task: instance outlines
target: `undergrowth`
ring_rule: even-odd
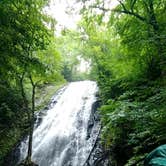
[[[122,93],[118,96],[115,95],[111,98],[100,108],[102,117],[102,123],[103,127],[102,134],[102,144],[105,149],[109,149],[110,153],[110,157],[114,165],[123,166],[123,165],[128,166],[136,165],[138,166],[143,165],[143,161],[145,157],[151,150],[160,145],[166,143],[166,120],[165,122],[166,116],[165,112],[166,106],[165,107],[166,99],[166,88],[162,80],[158,81],[151,81],[135,83],[126,90],[122,91]],[[122,86],[122,84],[119,85],[119,81],[117,86]],[[116,93],[116,91],[113,92]]]

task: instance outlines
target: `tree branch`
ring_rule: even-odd
[[[138,14],[128,10],[118,10],[117,9],[113,10],[113,11],[126,14],[134,16],[140,20],[144,22],[147,22],[147,19],[143,17]]]
[[[118,1],[121,5],[124,11],[128,11],[127,10],[125,6],[122,2],[123,1],[119,0]]]
[[[105,12],[112,11],[110,9],[98,6],[92,5],[91,4],[90,8],[96,8],[101,10]]]
[[[137,0],[133,0],[132,4],[131,5],[131,10],[127,9],[123,2],[121,1],[123,0],[118,0],[118,1],[122,7],[123,9],[124,10],[114,9],[112,11],[120,13],[122,13],[126,14],[131,15],[139,19],[140,20],[149,24],[148,20],[144,17],[136,13],[135,13],[133,9],[134,9],[134,6]],[[105,12],[111,11],[111,9],[106,8],[99,6],[93,5],[89,6],[92,8],[96,8],[101,10]]]
[[[136,13],[135,13],[133,9],[134,9],[134,6],[137,0],[133,0],[132,4],[131,5],[131,10],[126,8],[126,7],[122,1],[123,0],[118,0],[118,1],[122,7],[123,9],[124,10],[120,10],[116,9],[113,11],[126,14],[131,15],[135,17],[144,22],[147,22],[147,19],[144,17]]]
[[[137,0],[133,0],[131,6],[131,10],[133,13],[134,5],[135,5]]]

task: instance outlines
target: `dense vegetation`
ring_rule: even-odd
[[[102,142],[105,152],[104,161],[105,156],[109,156],[110,165],[143,165],[143,161],[145,157],[151,150],[159,145],[166,143],[166,137],[165,132],[166,128],[166,124],[165,120],[166,116],[165,112],[166,94],[166,76],[165,78],[166,70],[165,66],[166,54],[166,30],[165,26],[166,21],[165,16],[166,3],[161,0],[145,0],[119,0],[119,5],[110,12],[111,10],[105,1],[97,1],[90,4],[86,0],[83,9],[84,19],[81,23],[82,34],[86,37],[84,41],[84,45],[82,55],[92,60],[92,76],[97,80],[100,90],[101,106],[100,110],[102,123],[103,127],[102,132]],[[104,21],[106,16],[108,22]]]
[[[21,137],[28,131],[31,139],[33,130],[34,112],[36,108],[35,105],[36,91],[38,87],[42,88],[45,84],[63,81],[63,76],[61,76],[61,57],[54,45],[53,29],[47,28],[46,24],[54,24],[54,20],[42,13],[43,8],[48,2],[44,0],[25,0],[19,1],[15,0],[11,1],[7,0],[2,0],[0,3],[0,43],[0,65],[1,63],[0,72],[0,164],[4,159],[5,155],[11,151],[11,150]],[[30,139],[29,144],[29,161],[31,154],[31,145],[32,141]]]
[[[63,29],[59,37],[54,36],[55,20],[43,13],[43,7],[49,3],[45,0],[24,0],[20,1],[14,0],[0,0],[0,65],[1,63],[0,72],[0,165],[4,159],[21,137],[28,132],[31,136],[33,131],[34,113],[36,110],[35,101],[42,92],[44,88],[51,84],[61,84],[64,80],[71,81],[86,79],[91,79],[97,81],[100,91],[101,106],[100,110],[102,125],[102,138],[101,142],[104,150],[105,156],[109,156],[110,165],[142,165],[145,155],[159,145],[166,143],[166,115],[165,113],[166,93],[166,5],[165,0],[119,0],[119,5],[112,9],[107,1],[101,0],[95,1],[85,0],[76,2],[82,4],[82,18],[78,25],[77,30],[73,30]],[[91,72],[80,73],[78,66],[83,58],[91,65]],[[29,146],[29,156],[31,156],[31,140]]]

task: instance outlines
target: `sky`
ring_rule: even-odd
[[[76,23],[80,20],[81,16],[77,13],[73,14],[69,14],[66,12],[69,8],[70,7],[75,7],[73,8],[78,9],[80,8],[79,4],[75,4],[74,1],[75,0],[51,0],[50,6],[46,9],[48,14],[50,15],[56,19],[58,23],[57,24],[58,28],[61,28],[66,27],[70,29],[75,29],[76,27]]]
[[[76,3],[75,4],[75,0],[51,0],[49,7],[46,8],[47,13],[56,19],[58,23],[57,24],[57,29],[61,29],[65,27],[66,27],[70,29],[74,29],[76,28],[76,24],[81,18],[81,17],[78,12],[81,7],[80,4]],[[110,7],[108,8],[112,8],[114,7],[118,4],[117,0],[108,0],[104,2],[108,2]],[[69,14],[65,11],[70,11],[68,10],[72,8],[75,9],[75,13]]]

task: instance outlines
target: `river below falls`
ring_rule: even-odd
[[[96,99],[96,93],[98,89],[96,83],[92,81],[81,81],[79,82],[73,82],[63,88],[53,97],[49,108],[38,113],[34,131],[33,136],[33,147],[32,160],[40,166],[84,166],[86,159],[87,159],[95,141],[99,128],[97,124],[95,125],[91,125],[91,129],[89,132],[89,127],[92,122],[92,106]],[[26,158],[27,152],[27,138],[23,141],[22,141],[19,147],[19,162]]]

